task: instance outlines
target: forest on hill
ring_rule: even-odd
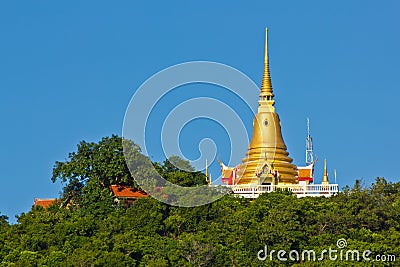
[[[59,201],[46,209],[39,206],[18,216],[18,223],[10,225],[5,215],[0,216],[0,266],[234,266],[399,266],[400,256],[400,183],[392,183],[378,177],[372,185],[364,186],[357,180],[352,188],[346,187],[337,195],[329,198],[321,197],[298,198],[289,192],[284,191],[265,194],[252,201],[228,195],[210,204],[191,208],[174,207],[160,202],[150,197],[138,199],[132,206],[117,205],[109,189],[111,184],[137,186],[127,168],[122,151],[122,139],[114,135],[96,143],[80,142],[76,151],[69,154],[66,162],[55,162],[52,180],[63,180],[64,188]],[[203,173],[182,171],[167,161],[153,164],[169,181],[186,186],[205,185],[205,177]],[[326,257],[320,260],[323,250],[334,249],[338,251],[336,261]],[[345,254],[351,249],[352,258],[340,259],[340,250]],[[301,258],[304,251],[316,251],[315,260],[309,252],[306,258]],[[364,251],[369,251],[367,260],[362,257]],[[288,255],[292,250],[300,253],[298,261],[294,252]],[[134,145],[134,151],[140,155],[140,149]],[[354,250],[360,251],[358,262]],[[338,240],[345,243],[339,248]],[[286,253],[277,257],[280,250]],[[272,249],[276,253],[270,258]]]

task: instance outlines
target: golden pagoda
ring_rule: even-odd
[[[269,67],[268,50],[268,29],[266,29],[264,70],[261,89],[258,102],[259,106],[253,122],[253,131],[252,138],[245,157],[240,164],[236,167],[235,184],[242,185],[246,184],[261,185],[298,184],[297,171],[297,167],[292,162],[283,139],[281,131],[281,125],[278,114],[275,111],[274,105],[275,103]]]

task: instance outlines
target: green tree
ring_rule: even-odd
[[[60,180],[66,184],[64,188],[64,196],[67,198],[75,198],[81,196],[83,188],[89,179],[96,180],[102,188],[108,188],[112,184],[126,185],[133,186],[137,186],[128,169],[123,152],[122,140],[123,139],[113,134],[111,137],[104,137],[99,143],[81,141],[78,145],[76,152],[69,153],[68,158],[65,162],[56,161],[53,170],[52,181]],[[140,148],[135,145],[134,148],[139,154]]]
[[[400,183],[391,183],[380,177],[369,187],[357,181],[355,185],[332,197],[309,197],[299,198],[287,191],[265,194],[253,200],[227,195],[210,204],[191,208],[169,206],[150,197],[137,200],[132,207],[122,208],[115,206],[110,194],[109,187],[110,183],[133,184],[132,178],[126,168],[132,167],[134,175],[153,178],[154,173],[153,163],[141,153],[139,147],[132,142],[113,136],[96,143],[82,143],[66,162],[56,164],[53,179],[62,179],[66,184],[66,194],[76,186],[77,205],[64,206],[54,205],[47,209],[36,207],[18,216],[18,223],[10,225],[4,215],[0,216],[0,266],[218,266],[397,266],[400,255]],[[324,249],[335,248],[338,238],[347,239],[347,249],[370,250],[374,255],[381,254],[397,256],[396,262],[373,262],[310,261],[279,261],[276,256],[271,260],[260,261],[256,254],[267,245],[269,250],[315,250],[318,254]],[[195,186],[205,183],[204,174],[193,172],[187,161],[174,157],[162,163],[154,163],[155,167],[169,180],[187,186]],[[121,140],[128,155],[126,161],[120,161],[121,144],[113,150]],[[113,171],[113,163],[123,165]]]
[[[154,165],[160,175],[165,179],[170,182],[178,185],[187,187],[194,186],[205,185],[207,184],[205,175],[200,172],[195,170],[190,164],[190,162],[182,159],[178,156],[171,156],[163,162],[163,164],[158,163],[154,163]]]

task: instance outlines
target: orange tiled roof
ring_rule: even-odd
[[[307,178],[311,178],[312,176],[312,169],[302,169],[298,168],[298,177]]]
[[[51,206],[51,204],[52,204],[56,201],[58,200],[56,198],[50,199],[41,199],[35,198],[34,201],[34,206],[40,206],[44,208],[45,209]]]
[[[114,196],[122,198],[135,198],[148,197],[149,195],[139,189],[134,188],[127,186],[111,185],[111,190]]]

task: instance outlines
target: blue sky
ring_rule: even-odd
[[[377,1],[352,1],[143,1],[137,4],[133,1],[34,1],[28,2],[4,1],[0,3],[0,110],[1,118],[0,145],[0,177],[2,192],[0,196],[0,212],[10,217],[29,210],[35,197],[57,197],[62,185],[50,181],[53,164],[57,160],[64,160],[80,140],[93,141],[114,133],[121,135],[124,113],[131,97],[140,84],[156,72],[174,64],[195,60],[207,60],[219,62],[235,67],[260,84],[262,74],[264,29],[267,25],[270,30],[270,60],[273,84],[285,142],[296,164],[304,164],[305,128],[306,116],[310,117],[316,152],[320,159],[327,158],[330,169],[337,168],[339,185],[353,184],[356,178],[363,178],[369,185],[377,175],[392,181],[399,181],[398,161],[400,146],[399,140],[400,130],[398,115],[400,44],[399,2],[395,0]],[[317,176],[321,175],[322,159],[317,169]],[[218,166],[214,165],[213,170],[217,176]]]

